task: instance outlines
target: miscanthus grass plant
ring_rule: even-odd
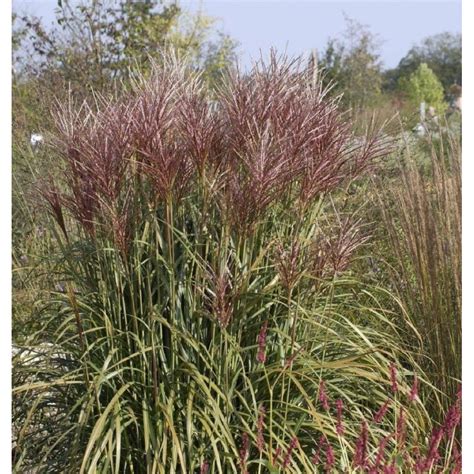
[[[273,55],[269,61],[257,63],[248,75],[233,70],[210,100],[197,74],[170,57],[148,77],[137,76],[132,88],[118,98],[95,97],[87,104],[62,103],[55,112],[57,131],[49,140],[58,168],[38,187],[54,223],[55,246],[51,256],[59,281],[43,302],[35,323],[40,328],[28,336],[14,357],[14,472],[146,473],[387,472],[419,468],[420,473],[458,468],[459,456],[453,435],[459,422],[459,400],[442,426],[433,426],[418,393],[418,384],[428,384],[412,353],[400,350],[394,316],[378,302],[388,296],[383,290],[362,285],[351,276],[350,265],[368,238],[357,218],[340,214],[324,219],[326,196],[356,178],[387,153],[391,146],[380,132],[371,127],[363,138],[352,135],[351,126],[314,76],[294,62]]]

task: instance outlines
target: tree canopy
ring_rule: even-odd
[[[14,51],[15,71],[35,76],[57,72],[64,81],[80,86],[86,84],[100,90],[115,79],[127,78],[131,67],[138,65],[145,69],[151,57],[157,59],[166,48],[172,47],[179,53],[186,54],[195,68],[209,71],[209,79],[216,80],[216,69],[233,59],[236,43],[228,36],[220,32],[213,32],[213,19],[201,14],[189,15],[175,2],[160,0],[133,2],[126,0],[92,0],[76,4],[69,0],[59,0],[56,10],[56,23],[48,29],[39,18],[27,15],[14,17]]]
[[[387,82],[387,87],[392,89],[396,87],[401,77],[407,77],[412,73],[424,62],[433,71],[440,81],[446,93],[453,84],[462,85],[462,47],[461,34],[456,34],[445,32],[428,37],[421,41],[421,43],[412,47],[406,55],[401,60],[395,69],[387,72],[386,76]]]
[[[436,76],[434,72],[430,69],[426,63],[422,63],[409,77],[407,81],[403,81],[402,87],[405,91],[409,99],[414,106],[419,106],[420,102],[425,102],[429,107],[433,107],[439,113],[443,113],[446,108],[446,104],[444,101],[444,93],[442,84]]]
[[[343,102],[346,106],[356,109],[372,104],[380,95],[382,83],[380,55],[379,51],[380,41],[367,27],[352,19],[346,17],[346,29],[341,39],[330,39],[321,56],[320,65],[324,71],[326,82],[333,82],[335,91],[344,93]]]

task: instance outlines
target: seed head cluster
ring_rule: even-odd
[[[65,208],[92,238],[98,232],[109,232],[125,249],[133,227],[141,219],[136,204],[146,202],[152,209],[164,202],[178,203],[197,190],[203,190],[220,213],[222,221],[239,234],[252,232],[272,204],[290,202],[302,211],[322,194],[328,192],[372,166],[376,159],[388,153],[386,139],[377,131],[371,129],[364,138],[356,137],[338,107],[338,98],[331,97],[321,84],[315,84],[309,71],[297,62],[273,54],[268,62],[258,61],[249,73],[230,69],[222,86],[211,96],[207,93],[200,77],[184,63],[172,58],[154,65],[149,77],[140,76],[120,98],[95,97],[93,102],[77,104],[72,100],[58,105],[55,115],[57,130],[54,146],[62,162],[63,173],[58,179],[54,201],[48,199],[57,220],[61,220],[59,209]],[[297,257],[298,247],[291,249],[289,264]],[[291,285],[295,275],[287,272],[286,284]],[[345,262],[334,262],[339,268]]]

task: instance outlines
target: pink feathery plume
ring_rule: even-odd
[[[391,399],[387,399],[386,401],[380,408],[374,416],[374,422],[378,424],[379,423],[381,422],[385,415],[391,402]]]
[[[322,406],[325,411],[329,411],[330,408],[329,401],[326,391],[325,383],[322,379],[320,382],[319,389],[319,394],[318,399]]]

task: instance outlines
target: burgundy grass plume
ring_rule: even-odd
[[[279,202],[286,205],[297,202],[300,209],[304,209],[322,194],[331,191],[343,181],[360,174],[384,149],[380,134],[371,132],[366,138],[354,138],[349,122],[342,117],[336,98],[331,98],[319,82],[315,85],[311,75],[298,63],[272,53],[269,62],[258,61],[248,75],[233,70],[211,100],[206,94],[201,79],[185,64],[175,60],[164,61],[164,65],[153,64],[149,77],[139,75],[132,88],[119,99],[107,99],[96,95],[95,101],[77,106],[71,101],[60,106],[56,114],[57,132],[56,148],[63,160],[66,192],[62,199],[64,205],[91,237],[104,228],[115,236],[115,240],[123,247],[130,234],[129,228],[140,216],[134,216],[129,206],[139,189],[147,189],[148,204],[155,208],[159,201],[180,201],[198,186],[197,176],[212,175],[199,184],[212,187],[213,206],[219,208],[223,220],[239,233],[252,232],[273,203]],[[345,265],[351,244],[334,264],[339,269]],[[287,274],[285,285],[294,285],[295,274]],[[292,258],[299,252],[295,246]]]
[[[49,206],[49,211],[58,224],[66,239],[69,240],[68,233],[66,227],[64,215],[63,210],[63,204],[64,206],[63,198],[55,185],[51,183],[46,183],[38,187],[39,192],[42,196]]]
[[[193,169],[191,157],[186,151],[186,147],[179,135],[180,119],[180,112],[184,98],[188,90],[186,86],[186,78],[184,71],[179,69],[165,72],[156,69],[149,80],[137,87],[134,107],[133,128],[133,141],[137,154],[137,159],[141,172],[149,178],[158,197],[162,200],[173,198],[178,200],[184,196],[193,173]]]
[[[214,112],[214,106],[206,97],[204,93],[198,85],[194,82],[194,86],[189,93],[184,95],[181,101],[181,105],[178,118],[178,128],[180,132],[180,137],[183,142],[183,149],[185,154],[189,156],[200,176],[204,177],[206,170],[216,171],[220,166],[223,158],[224,148],[223,141],[225,136],[225,132],[222,128],[222,118]]]
[[[360,219],[352,221],[351,217],[338,218],[339,221],[331,225],[329,229],[323,228],[315,237],[310,250],[310,271],[312,275],[318,279],[331,278],[340,274],[348,268],[353,259],[355,252],[370,238],[362,232]]]
[[[232,278],[229,269],[226,267],[215,270],[209,267],[207,274],[206,285],[203,290],[205,293],[205,301],[212,318],[218,322],[221,328],[225,329],[231,321],[233,313],[234,295]]]
[[[223,127],[228,131],[225,141],[228,156],[226,160],[228,170],[225,187],[224,200],[227,215],[241,231],[251,229],[273,201],[280,199],[294,186],[302,210],[322,194],[333,189],[350,176],[359,174],[380,152],[383,148],[377,134],[361,140],[362,145],[357,147],[348,122],[342,119],[338,106],[338,100],[330,97],[320,84],[312,88],[307,71],[301,70],[297,61],[290,61],[273,53],[268,63],[257,62],[248,76],[236,71],[220,92],[218,99],[221,106]]]
[[[303,270],[300,260],[302,252],[301,246],[299,242],[293,239],[288,248],[285,248],[282,243],[278,242],[276,246],[275,259],[278,273],[283,286],[287,291],[291,291],[297,282]]]

